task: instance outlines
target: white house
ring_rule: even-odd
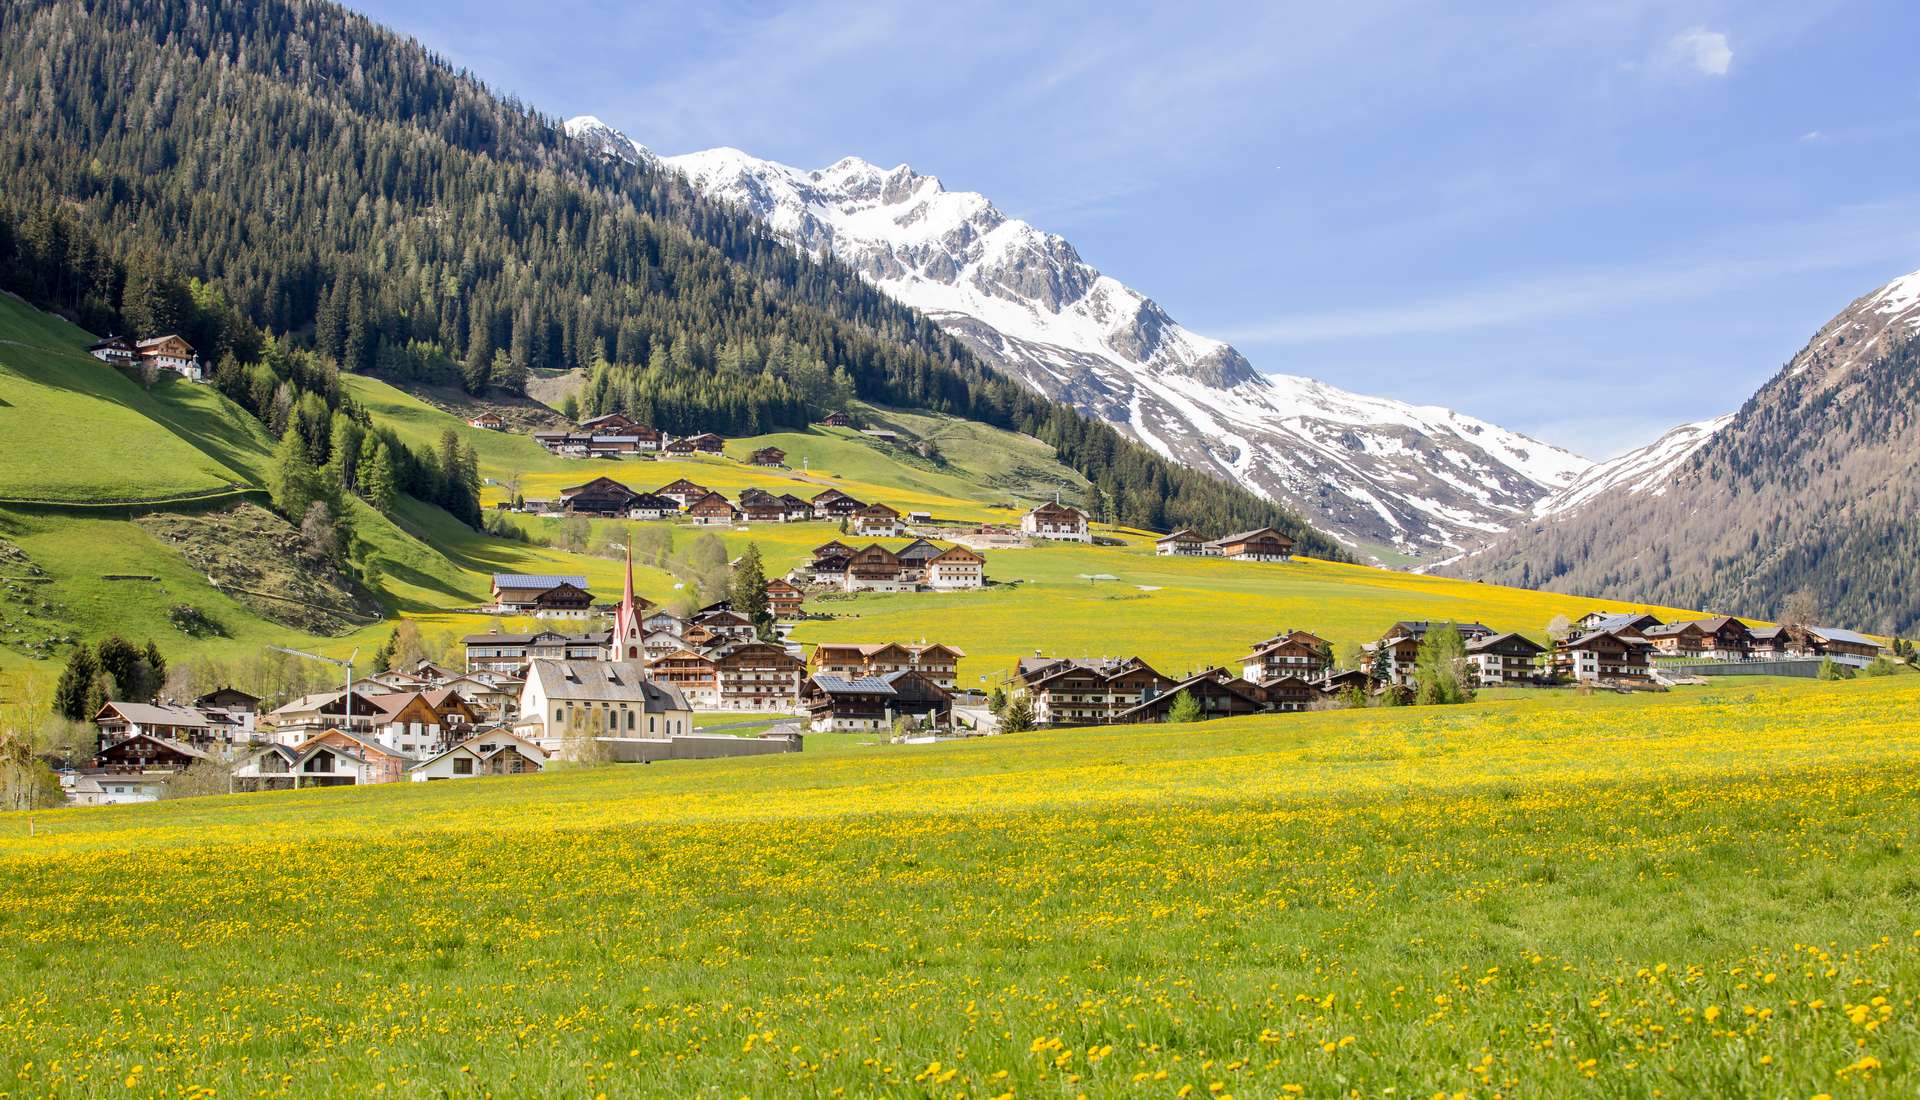
[[[1054,502],[1047,502],[1033,509],[1021,518],[1022,531],[1031,537],[1065,541],[1091,542],[1087,515],[1076,508]]]
[[[984,556],[964,546],[954,545],[927,561],[926,568],[926,584],[931,589],[940,591],[982,588],[984,582]]]
[[[416,765],[408,771],[410,780],[420,782],[494,775],[529,774],[543,769],[551,755],[532,742],[502,728],[483,731],[453,747]]]

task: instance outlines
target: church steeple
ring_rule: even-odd
[[[642,655],[642,637],[640,621],[635,602],[630,536],[625,549],[625,575],[622,599],[614,615],[608,654],[610,660],[640,660]]]

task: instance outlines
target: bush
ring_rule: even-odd
[[[1883,655],[1875,658],[1865,669],[1865,675],[1869,677],[1882,677],[1894,675],[1898,670],[1899,666],[1893,661]]]
[[[1835,681],[1852,678],[1852,670],[1828,657],[1822,659],[1817,678],[1824,681]]]
[[[1169,710],[1166,721],[1172,724],[1188,724],[1201,721],[1203,717],[1202,709],[1190,692],[1182,690],[1175,698]]]

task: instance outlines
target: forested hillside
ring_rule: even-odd
[[[1920,272],[1858,299],[1829,323],[1720,430],[1661,484],[1645,491],[1604,493],[1568,513],[1513,533],[1449,571],[1474,578],[1757,615],[1780,616],[1790,594],[1806,589],[1826,623],[1890,633],[1909,633],[1920,625],[1920,316]]]
[[[671,431],[702,427],[740,435],[795,425],[850,398],[959,415],[1039,436],[1099,487],[1115,522],[1222,529],[1271,524],[1298,536],[1308,552],[1338,557],[1336,546],[1278,507],[1153,455],[1117,434],[984,369],[965,348],[840,265],[802,257],[747,218],[700,199],[674,174],[594,156],[566,139],[551,119],[491,92],[418,46],[332,4],[283,0],[226,6],[150,0],[45,0],[0,8],[0,275],[8,287],[97,329],[187,327],[204,350],[248,361],[253,328],[285,336],[343,369],[401,379],[518,389],[532,368],[588,367],[592,407],[629,409]]]

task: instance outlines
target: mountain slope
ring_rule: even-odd
[[[1473,578],[1758,614],[1777,613],[1788,592],[1808,588],[1828,620],[1885,632],[1920,630],[1920,407],[1920,271],[1859,298],[1833,319],[1715,433],[1678,445],[1694,449],[1662,475],[1641,478],[1624,473],[1611,485],[1458,561],[1448,571]]]
[[[1567,484],[1589,464],[1577,456],[1453,411],[1352,394],[1310,378],[1260,375],[1234,347],[1182,328],[1157,303],[1088,265],[1065,239],[1004,215],[979,193],[946,191],[938,180],[901,166],[888,171],[854,157],[809,173],[726,148],[663,159],[704,193],[741,206],[799,247],[849,264],[884,291],[928,315],[993,365],[1037,390],[1113,422],[1163,455],[1245,485],[1268,498],[1289,503],[1354,547],[1411,556],[1474,543],[1528,514],[1535,503]],[[595,118],[570,121],[568,131],[602,155],[650,163],[653,154]]]
[[[1566,513],[1605,495],[1663,492],[1671,474],[1735,417],[1730,413],[1709,419],[1675,426],[1651,443],[1590,467],[1562,490],[1536,503],[1533,511],[1536,516],[1547,517]]]

